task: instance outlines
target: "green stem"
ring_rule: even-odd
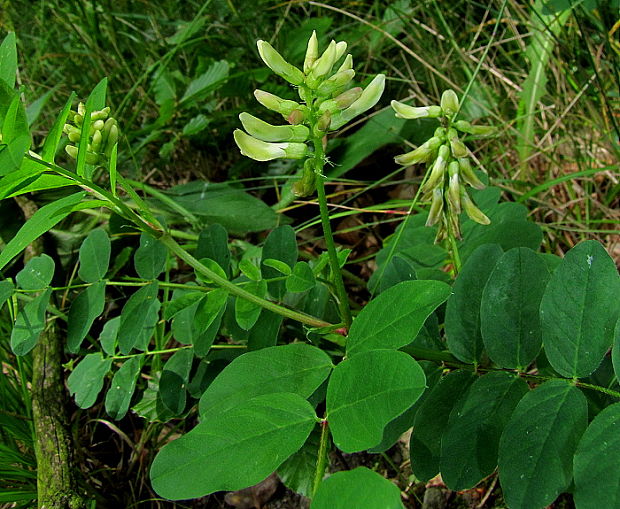
[[[450,246],[450,251],[453,263],[454,269],[454,276],[456,277],[461,270],[462,266],[457,243],[455,237],[451,231],[449,231],[448,235]]]
[[[317,461],[312,491],[312,498],[315,497],[326,471],[327,463],[327,458],[329,439],[329,426],[327,420],[324,419],[320,421],[321,431],[320,441],[317,459]]]
[[[194,269],[208,278],[220,287],[225,289],[231,294],[249,301],[263,308],[285,317],[292,319],[313,327],[330,327],[332,324],[306,314],[292,310],[257,296],[247,291],[215,273],[201,263],[181,247],[169,234],[165,233],[159,239],[169,250]]]

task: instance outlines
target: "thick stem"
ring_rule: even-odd
[[[277,314],[300,322],[315,327],[331,327],[332,324],[306,314],[292,310],[257,296],[247,291],[215,273],[209,269],[186,251],[168,234],[164,234],[159,239],[169,250],[194,269],[208,278],[220,287],[225,289],[231,294],[249,301],[265,309],[267,309]]]
[[[329,438],[329,426],[327,420],[325,419],[320,422],[321,428],[321,434],[314,480],[312,490],[312,498],[314,498],[326,471],[327,465]]]

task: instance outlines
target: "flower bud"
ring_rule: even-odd
[[[243,112],[238,116],[245,129],[250,135],[260,140],[270,142],[279,142],[283,141],[302,142],[307,140],[309,135],[309,129],[302,125],[292,125],[275,126],[261,120],[253,116],[246,112]]]
[[[75,114],[73,118],[74,124],[79,127],[82,126],[83,122],[83,115],[79,114]]]
[[[327,48],[321,56],[314,63],[311,70],[310,76],[315,79],[321,78],[325,76],[331,71],[332,67],[336,60],[336,42],[332,40]]]
[[[316,35],[316,31],[313,30],[312,34],[308,42],[303,68],[304,73],[308,74],[312,66],[316,60],[318,56],[318,40]]]
[[[450,89],[443,91],[441,99],[441,108],[446,115],[450,116],[455,115],[459,108],[459,102],[458,97],[454,91]]]
[[[99,152],[100,146],[101,148],[102,139],[102,135],[100,130],[96,130],[92,138],[91,145],[93,152]]]
[[[304,119],[304,115],[303,111],[299,109],[294,109],[287,117],[287,121],[292,125],[297,125],[302,123]]]
[[[436,118],[440,116],[442,111],[439,106],[417,107],[413,107],[398,101],[392,100],[391,105],[396,113],[396,117],[407,119],[430,118]]]
[[[246,156],[258,161],[266,161],[281,158],[301,159],[306,155],[307,147],[304,143],[270,143],[259,140],[247,134],[240,129],[236,129],[233,134],[236,143],[240,149],[241,153]]]
[[[461,188],[461,203],[465,211],[469,218],[478,223],[484,225],[490,224],[489,218],[476,206],[468,195],[464,188]]]
[[[457,138],[455,137],[450,139],[450,144],[452,155],[456,158],[463,158],[467,156],[467,147]]]
[[[396,156],[394,159],[396,163],[404,166],[416,164],[427,161],[433,156],[435,150],[441,145],[442,141],[440,138],[432,137],[416,149],[407,153]]]
[[[347,47],[347,43],[344,41],[340,41],[336,43],[335,54],[335,62],[339,60],[346,51]]]
[[[70,129],[68,133],[68,137],[70,141],[78,144],[81,138],[81,130],[70,125]]]
[[[438,222],[441,218],[443,209],[443,191],[440,187],[433,190],[433,195],[429,215],[425,224],[427,226],[432,226]]]
[[[348,54],[345,58],[345,59],[341,65],[338,69],[337,72],[341,72],[347,70],[352,69],[353,65],[352,55]]]
[[[85,116],[86,108],[85,110],[85,105],[81,102],[79,102],[78,105],[78,113],[82,118]]]
[[[259,40],[257,43],[259,53],[262,59],[269,68],[275,73],[294,85],[300,85],[304,80],[304,76],[301,70],[287,62],[267,41]]]
[[[434,132],[433,136],[438,138],[442,139],[442,140],[446,138],[446,129],[443,127],[438,127]]]
[[[449,156],[449,148],[445,145],[441,145],[436,159],[432,166],[430,176],[424,184],[421,190],[425,193],[437,187],[442,187],[443,179]]]
[[[96,120],[90,124],[91,131],[101,131],[104,127],[105,124],[103,120]]]
[[[339,112],[332,116],[332,120],[331,129],[338,129],[355,117],[363,113],[374,106],[379,100],[385,88],[385,75],[381,74],[376,76],[362,92],[359,98],[355,101],[347,108]]]
[[[326,96],[331,95],[336,92],[340,90],[348,84],[353,78],[355,74],[354,70],[350,69],[336,73],[328,79],[319,85],[316,92],[320,96]]]
[[[448,166],[448,173],[449,177],[448,188],[448,203],[452,211],[456,214],[460,214],[461,210],[460,191],[461,186],[459,179],[459,165],[458,161],[452,161]]]
[[[333,99],[337,105],[338,109],[343,109],[348,107],[352,104],[359,99],[363,91],[362,87],[354,87],[338,95]]]
[[[72,158],[75,159],[77,159],[78,153],[78,148],[75,146],[70,145],[66,145],[65,148],[66,153]]]
[[[111,126],[105,145],[104,154],[106,158],[110,158],[111,153],[114,146],[117,142],[120,134],[118,126],[115,124]]]
[[[483,126],[479,125],[475,126],[464,120],[459,120],[452,125],[462,132],[474,135],[481,136],[486,136],[494,134],[496,129],[492,126]]]
[[[314,132],[315,136],[321,136],[329,129],[331,121],[331,113],[328,109],[320,117],[315,125],[317,132]]]
[[[312,195],[316,188],[316,174],[314,170],[314,158],[310,158],[305,161],[301,179],[293,184],[292,189],[293,194],[298,197],[306,197]]]
[[[279,113],[286,117],[291,114],[293,110],[300,109],[300,104],[294,101],[283,99],[273,94],[258,89],[254,91],[255,97],[260,104],[271,110]]]
[[[97,111],[92,112],[91,115],[91,120],[105,120],[108,118],[110,111],[110,107],[105,107],[104,109]]]
[[[478,178],[471,166],[469,158],[458,158],[459,167],[461,178],[464,182],[468,184],[474,188],[480,190],[485,188],[485,184]]]

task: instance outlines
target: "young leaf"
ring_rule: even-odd
[[[192,349],[184,349],[178,351],[166,361],[163,368],[159,384],[159,389],[158,396],[165,408],[170,411],[173,415],[179,415],[184,411],[186,404],[186,387],[189,380],[189,376],[194,356]]]
[[[0,145],[0,176],[11,175],[20,169],[24,162],[24,156],[27,150],[29,149],[31,141],[29,136],[24,135],[20,135],[15,138],[7,141],[2,145]]]
[[[9,280],[2,280],[0,283],[0,310],[4,304],[13,294],[15,290],[13,283]]]
[[[63,130],[65,124],[71,109],[71,106],[75,98],[75,92],[71,92],[69,97],[60,113],[54,122],[53,126],[49,131],[41,150],[41,157],[43,161],[54,163],[56,152],[59,145]]]
[[[396,417],[412,406],[425,390],[425,373],[414,359],[405,353],[391,350],[374,350],[359,353],[337,365],[330,379],[327,391],[327,416],[335,445],[343,451],[349,453],[361,451],[374,446],[381,441],[385,426]]]
[[[101,229],[95,229],[90,232],[80,247],[79,254],[80,265],[78,274],[83,281],[93,283],[100,280],[106,275],[109,265],[111,249],[110,239],[105,231]]]
[[[242,329],[247,330],[251,329],[257,321],[262,310],[262,307],[254,303],[242,298],[237,298],[235,305],[235,317],[238,324]],[[267,283],[264,281],[254,281],[249,283],[244,287],[246,290],[254,295],[261,297],[265,297],[267,290]]]
[[[451,410],[462,395],[474,381],[476,377],[469,371],[459,370],[451,373],[442,378],[418,409],[414,421],[410,442],[410,454],[412,471],[419,480],[427,481],[434,477],[440,471],[441,442],[442,436],[447,425]]]
[[[54,201],[40,208],[20,229],[6,245],[0,254],[0,270],[6,266],[9,262],[31,243],[40,236],[52,228],[73,211],[78,209],[85,192],[79,192]]]
[[[276,259],[269,258],[262,260],[262,266],[267,267],[273,269],[278,272],[280,277],[283,275],[285,276],[289,276],[292,274],[292,270],[290,266],[284,262]]]
[[[315,497],[309,509],[339,509],[362,508],[404,509],[399,488],[381,475],[365,467],[359,467],[352,470],[335,473],[321,483]]]
[[[249,279],[253,281],[257,281],[261,280],[261,273],[258,267],[250,260],[246,258],[243,258],[238,265],[239,270]]]
[[[124,355],[128,354],[134,346],[138,345],[143,334],[146,328],[150,338],[152,331],[149,327],[149,312],[151,307],[156,304],[159,309],[159,302],[157,301],[158,285],[156,281],[141,288],[133,294],[131,296],[124,305],[121,315],[118,336],[118,342],[121,353]]]
[[[301,293],[312,289],[316,284],[316,280],[313,272],[309,265],[305,262],[300,261],[295,264],[291,275],[285,282],[286,290],[293,293]]]
[[[557,372],[566,377],[585,377],[596,370],[613,341],[613,331],[620,311],[620,279],[614,262],[601,244],[596,241],[587,241],[579,244],[570,250],[552,275],[543,296],[540,308],[541,325],[545,352],[550,363]]]
[[[363,351],[386,348],[391,349],[397,349],[413,341],[429,315],[448,298],[451,292],[451,287],[441,281],[416,281],[402,282],[388,289],[364,307],[352,324],[347,341],[347,354],[351,356]]]
[[[131,357],[125,361],[119,369],[114,375],[109,389],[106,395],[105,402],[106,411],[111,418],[115,420],[121,420],[127,413],[135,388],[137,379],[140,373],[141,364],[140,357]]]
[[[221,277],[227,280],[227,275],[219,264],[213,260],[206,258],[200,259],[201,263]],[[195,270],[194,272],[197,280],[207,284],[213,284],[213,282],[207,277]]]
[[[111,356],[115,354],[117,340],[121,317],[119,316],[109,320],[105,323],[99,336],[99,341],[103,350],[106,354]]]
[[[206,294],[202,291],[195,291],[193,292],[185,292],[179,295],[175,295],[171,301],[167,303],[164,314],[164,318],[167,322],[179,314],[191,306],[198,303]]]
[[[271,311],[263,309],[255,325],[250,329],[247,341],[248,350],[251,351],[269,347],[276,346],[279,332],[283,320],[282,316]]]
[[[312,488],[312,483],[314,478],[320,442],[320,428],[316,427],[312,432],[302,447],[296,453],[291,456],[278,468],[277,473],[279,478],[286,487],[295,492],[305,496],[311,496]]]
[[[76,353],[79,349],[83,340],[88,333],[95,319],[103,312],[105,304],[105,293],[106,283],[103,281],[99,281],[90,286],[76,297],[71,306],[68,317],[67,328],[67,347],[70,353]]]
[[[290,225],[284,225],[273,230],[268,236],[263,247],[261,262],[261,271],[264,279],[269,279],[281,276],[281,271],[266,264],[265,261],[271,259],[280,261],[287,265],[289,269],[293,268],[297,260],[298,252],[295,231]],[[268,289],[270,294],[277,300],[281,300],[286,292],[286,281],[273,281],[268,283]]]
[[[496,244],[486,244],[475,250],[464,265],[454,284],[452,294],[448,300],[446,309],[445,328],[447,342],[450,352],[461,361],[468,363],[476,363],[480,360],[483,350],[483,342],[480,330],[480,304],[485,285],[497,261],[503,254],[502,249]]]
[[[82,361],[78,364],[70,375],[67,380],[67,384],[71,395],[75,395],[75,401],[78,406],[83,409],[91,407],[95,402],[103,386],[104,378],[109,371],[111,366],[111,359],[104,359],[101,353],[93,353],[85,356]]]
[[[46,254],[42,254],[29,260],[25,267],[16,275],[17,284],[24,290],[43,290],[49,285],[53,277],[55,266],[54,260]]]
[[[150,475],[153,488],[160,496],[174,500],[202,497],[216,491],[241,489],[255,484],[268,476],[303,445],[316,423],[316,415],[310,404],[298,395],[290,393],[275,393],[262,395],[244,402],[237,407],[223,413],[219,412],[212,414],[187,434],[163,447],[156,457],[151,467]],[[206,464],[217,468],[204,468]]]
[[[17,61],[16,40],[14,32],[9,32],[5,37],[0,45],[0,80],[4,81],[8,87],[12,89],[15,85],[17,66]]]
[[[230,252],[228,246],[228,234],[225,228],[219,224],[212,224],[200,232],[195,255],[196,259],[208,258],[214,260],[224,271],[230,278]]]
[[[19,311],[15,323],[11,332],[11,348],[16,355],[25,355],[35,347],[44,328],[46,323],[45,316],[46,309],[51,296],[52,291],[49,287],[46,291],[29,302]]]
[[[580,438],[587,426],[587,402],[581,391],[563,380],[550,380],[524,396],[517,406],[501,437],[499,449],[499,476],[507,505],[512,508],[541,509],[552,503],[559,494],[567,489],[571,483],[573,456]]]
[[[618,459],[620,455],[620,435],[617,430],[620,425],[620,403],[615,403],[605,409],[595,417],[584,433],[578,445],[574,460],[574,499],[577,509],[598,509],[604,507],[620,507],[620,493],[618,489],[620,485],[620,469],[618,469]]]
[[[218,313],[208,327],[199,334],[194,331],[195,336],[192,342],[194,349],[194,354],[198,357],[204,357],[209,351],[220,329],[221,322],[225,312],[228,300],[226,301],[220,309]]]
[[[296,393],[305,398],[309,397],[327,378],[333,366],[329,357],[321,349],[302,343],[295,343],[287,345],[272,347],[246,353],[237,358],[224,369],[202,395],[199,405],[200,418],[206,418],[226,411],[255,396],[283,391]]]
[[[526,382],[510,373],[500,372],[492,372],[478,378],[461,398],[452,411],[441,441],[441,451],[440,468],[443,480],[450,489],[457,491],[470,489],[496,469],[500,437],[515,407],[528,390]]]
[[[539,353],[542,343],[539,319],[539,306],[550,274],[542,258],[529,249],[524,247],[509,250],[497,262],[483,290],[480,311],[481,335],[490,358],[501,367],[525,369]]]
[[[148,280],[153,280],[157,278],[165,268],[167,256],[167,249],[163,244],[147,233],[142,233],[140,237],[140,246],[136,251],[134,257],[134,263],[136,271],[141,278]]]

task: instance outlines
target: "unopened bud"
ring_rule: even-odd
[[[485,184],[478,178],[473,169],[470,162],[469,158],[458,158],[459,167],[461,178],[464,182],[468,184],[474,188],[480,190],[485,188]]]
[[[233,134],[235,141],[243,155],[258,161],[266,161],[281,158],[301,159],[307,154],[307,146],[302,143],[270,143],[259,140],[247,134],[240,129],[236,129]]]
[[[459,214],[461,211],[460,192],[459,169],[459,165],[458,161],[452,161],[448,166],[448,173],[449,177],[448,188],[448,204],[455,214]]]
[[[82,126],[83,122],[83,115],[79,114],[75,114],[73,118],[74,124],[77,126]]]
[[[70,145],[66,145],[65,148],[66,153],[71,157],[74,159],[77,159],[78,153],[78,148],[75,146]]]
[[[341,65],[338,69],[337,72],[341,72],[347,70],[352,69],[353,65],[353,61],[352,56],[351,54],[348,54]]]
[[[331,129],[338,129],[355,117],[363,113],[373,107],[379,100],[385,88],[385,75],[379,74],[374,78],[362,92],[359,98],[355,101],[347,108],[335,114],[332,118]]]
[[[348,107],[356,101],[361,95],[364,90],[360,87],[354,87],[334,97],[333,101],[335,102],[338,109],[344,109]]]
[[[307,47],[303,68],[304,73],[309,73],[312,66],[318,57],[318,40],[316,35],[316,31],[313,30],[312,34],[308,42]]]
[[[441,108],[446,115],[452,116],[458,111],[459,107],[459,102],[457,94],[453,90],[449,89],[443,92],[441,99]]]
[[[70,125],[70,129],[68,133],[68,137],[71,142],[77,143],[80,141],[81,137],[81,130]]]
[[[104,127],[105,123],[104,121],[99,119],[93,122],[91,122],[91,127],[93,131],[101,131]]]
[[[340,41],[336,43],[335,60],[336,61],[338,61],[346,51],[347,47],[347,43],[344,41]]]
[[[110,157],[112,150],[114,146],[117,142],[120,134],[118,126],[117,127],[116,122],[110,129],[107,139],[105,143],[104,155],[108,158]]]
[[[407,153],[394,157],[395,163],[405,166],[427,161],[433,156],[435,150],[441,145],[443,140],[436,137],[432,137],[416,149]]]
[[[304,80],[304,76],[301,70],[289,63],[266,41],[259,40],[257,43],[259,53],[262,59],[269,68],[275,73],[294,85],[300,85]]]
[[[435,188],[433,191],[433,195],[431,205],[429,212],[429,215],[425,224],[427,226],[432,226],[436,224],[441,218],[443,209],[443,190],[440,188]]]
[[[478,223],[484,225],[490,224],[489,218],[476,206],[468,195],[464,188],[461,188],[461,203],[465,211],[469,218]]]
[[[293,184],[292,189],[293,194],[298,197],[306,197],[312,195],[316,188],[316,174],[314,170],[314,157],[305,161],[301,179]]]
[[[468,122],[463,120],[459,120],[452,125],[462,132],[474,135],[481,136],[485,136],[492,135],[496,131],[495,127],[491,126],[473,125]]]
[[[92,112],[91,115],[91,120],[105,120],[108,118],[110,111],[110,107],[105,107],[104,109],[97,111]]]
[[[283,141],[302,142],[307,140],[309,135],[309,129],[302,125],[294,125],[274,126],[255,117],[246,112],[242,112],[239,116],[239,118],[247,132],[252,136],[260,140],[270,142],[279,142]]]
[[[332,40],[325,51],[323,53],[314,63],[311,70],[311,74],[312,78],[318,79],[324,77],[331,71],[332,67],[336,60],[336,42]]]
[[[91,145],[93,152],[98,152],[101,146],[102,140],[102,135],[100,130],[98,130],[93,134]]]
[[[463,158],[467,156],[467,149],[465,145],[457,138],[450,138],[450,144],[452,155],[456,158]]]
[[[314,135],[321,135],[325,133],[329,129],[331,121],[331,114],[329,110],[323,113],[319,119],[316,124],[316,129],[320,132]]]
[[[442,145],[439,149],[439,152],[431,169],[429,177],[422,188],[422,192],[427,192],[437,187],[442,187],[444,175],[447,165],[449,154],[449,150],[446,145]]]
[[[85,158],[85,162],[88,164],[93,165],[97,164],[99,161],[99,155],[90,151],[87,151]]]
[[[300,109],[300,104],[294,101],[283,99],[273,94],[258,89],[254,91],[254,95],[258,102],[270,110],[277,112],[286,117],[291,114],[293,110]]]
[[[415,107],[394,100],[390,103],[398,118],[410,119],[429,118],[436,118],[440,116],[442,111],[439,106]]]
[[[342,89],[352,80],[355,75],[355,71],[351,69],[336,73],[328,79],[319,85],[317,89],[317,94],[320,96],[328,96]]]
[[[81,102],[79,102],[78,105],[78,113],[82,118],[85,116],[86,108],[85,110],[85,105]]]
[[[292,125],[297,125],[302,123],[304,119],[304,115],[302,111],[299,109],[294,109],[287,117],[287,121]]]

